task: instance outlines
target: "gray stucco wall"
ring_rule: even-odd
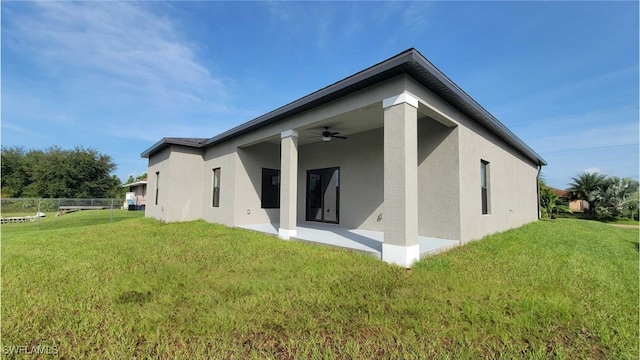
[[[460,112],[409,77],[405,77],[407,90],[419,98],[424,111],[443,123],[450,123],[458,126],[459,147],[460,195],[460,241],[465,242],[480,238],[486,235],[512,228],[537,220],[537,167],[533,162]],[[484,216],[481,211],[480,164],[481,160],[489,161],[490,165],[490,214]]]
[[[261,209],[261,202],[262,178],[262,168],[276,169],[280,169],[280,145],[271,143],[261,143],[250,147],[238,149],[238,164],[236,172],[236,193],[235,202],[236,206],[234,224],[236,225],[266,223],[274,223],[279,221],[279,209]]]
[[[461,146],[460,145],[461,176],[463,180],[461,188],[461,210],[462,229],[461,238],[463,242],[478,239],[488,234],[516,227],[537,220],[537,167],[516,155],[497,139],[489,140],[490,135],[473,132],[463,127],[460,132]],[[489,161],[489,214],[483,216],[481,208],[480,167],[481,160]]]
[[[148,184],[151,191],[151,196],[145,209],[145,215],[166,221],[187,221],[201,218],[202,198],[202,181],[199,175],[202,171],[202,156],[200,150],[182,146],[173,145],[150,157],[148,173],[149,175]],[[158,205],[155,197],[156,187],[159,186]],[[159,172],[159,185],[158,180],[157,172]]]
[[[167,221],[168,220],[169,186],[164,186],[163,179],[165,177],[169,178],[171,176],[170,167],[170,161],[171,147],[167,147],[159,152],[150,156],[148,168],[148,199],[147,204],[145,207],[145,216]],[[160,182],[158,183],[157,171],[160,176]],[[158,194],[156,194],[156,189],[158,189]]]
[[[459,132],[458,127],[449,128],[429,118],[425,118],[418,121],[418,209],[419,213],[418,228],[418,235],[456,240],[460,240],[460,194]]]
[[[418,235],[468,241],[498,231],[518,226],[537,219],[536,165],[407,76],[399,77],[287,119],[206,149],[203,156],[199,150],[173,145],[149,157],[147,215],[168,221],[199,219],[231,226],[256,223],[278,222],[279,209],[260,209],[261,173],[263,167],[280,169],[280,144],[270,142],[284,130],[315,126],[314,122],[332,119],[348,122],[347,112],[371,105],[378,106],[382,117],[381,99],[401,93],[405,89],[420,100],[418,118]],[[378,128],[350,135],[348,140],[335,139],[328,143],[318,142],[299,146],[297,216],[299,224],[306,221],[306,185],[307,170],[340,166],[340,227],[383,231],[384,166],[383,157],[383,128]],[[480,159],[490,161],[490,187],[491,215],[481,215],[480,182]],[[213,168],[221,168],[220,207],[212,207]],[[155,171],[161,172],[160,201],[155,205]],[[382,125],[382,118],[374,120]]]
[[[301,146],[299,152],[298,192],[297,198],[298,222],[305,222],[306,216],[306,182],[308,170],[335,167],[340,167],[340,227],[383,231],[383,222],[378,220],[378,215],[382,213],[383,193],[383,129],[380,128],[348,136],[348,140],[334,139],[327,143],[319,142]]]
[[[230,226],[234,226],[234,212],[238,209],[235,205],[236,189],[236,184],[239,180],[236,173],[238,158],[235,144],[229,142],[206,149],[205,153],[203,157],[204,161],[202,168],[198,173],[201,177],[202,187],[203,191],[202,196],[203,200],[201,204],[201,217],[205,220],[211,222],[224,224]],[[213,170],[220,167],[220,192],[219,207],[213,207]]]

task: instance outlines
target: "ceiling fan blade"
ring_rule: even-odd
[[[335,136],[341,134],[338,132],[333,132],[332,131],[331,136]]]
[[[333,138],[343,139],[347,139],[347,137],[335,135],[330,136]]]

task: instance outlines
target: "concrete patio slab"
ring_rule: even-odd
[[[384,237],[384,233],[379,231],[375,231],[355,229],[345,229],[334,225],[316,224],[310,224],[306,223],[297,226],[297,235],[292,239],[312,242],[349,249],[366,253],[375,257],[381,259],[382,246]],[[460,245],[460,241],[428,237],[424,237],[420,236],[418,240],[420,247],[420,251],[421,257],[432,255],[451,249]],[[238,226],[242,228],[278,236],[279,224],[265,223],[261,224],[252,224]]]

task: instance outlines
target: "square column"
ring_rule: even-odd
[[[409,267],[420,258],[418,238],[417,145],[417,115],[418,99],[407,93],[383,100],[384,116],[384,242],[382,248],[382,260],[405,267]]]
[[[279,238],[286,240],[297,235],[297,221],[296,217],[297,207],[297,188],[298,166],[298,132],[294,130],[288,130],[281,133],[281,161],[280,184],[280,217]]]

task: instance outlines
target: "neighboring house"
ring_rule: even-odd
[[[131,183],[123,185],[123,188],[128,188],[128,191],[125,196],[125,207],[130,209],[132,205],[136,209],[144,209],[146,205],[147,183],[147,179],[142,179]]]
[[[559,197],[563,205],[567,205],[572,212],[582,212],[589,209],[589,203],[585,200],[576,200],[570,201],[568,200],[567,191],[551,187],[552,191]]]
[[[571,211],[576,212],[583,212],[589,209],[589,205],[588,201],[584,200],[575,200],[569,202],[569,207]]]
[[[462,243],[538,220],[537,175],[544,160],[413,48],[391,58],[212,138],[163,138],[140,155],[149,159],[149,185],[152,192],[145,215],[167,221],[183,221],[197,219],[234,226],[265,223],[277,224],[281,239],[297,236],[297,226],[317,222],[334,224],[341,228],[383,231],[382,260],[408,266],[420,257],[418,236],[457,240]]]

